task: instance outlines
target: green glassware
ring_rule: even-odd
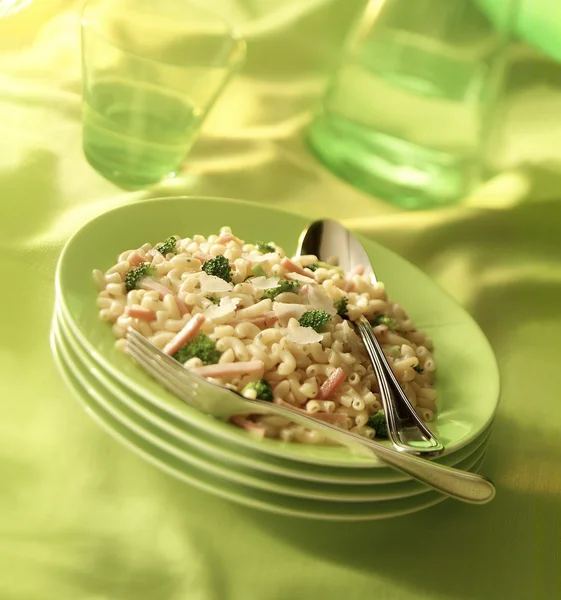
[[[377,0],[371,1],[357,29],[350,38],[341,65],[333,77],[308,133],[308,140],[314,152],[328,167],[357,186],[385,199],[409,208],[420,208],[450,204],[469,192],[480,181],[485,143],[502,78],[508,27],[496,28],[472,0]],[[511,24],[518,0],[506,0],[500,4],[505,16],[503,23]]]
[[[83,92],[83,143],[85,156],[90,164],[104,176],[124,188],[135,189],[156,183],[165,177],[175,175],[196,138],[205,117],[229,79],[242,63],[245,55],[245,43],[230,25],[212,13],[193,5],[165,0],[89,0],[82,13]]]

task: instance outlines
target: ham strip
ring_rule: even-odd
[[[128,256],[127,260],[131,266],[136,267],[138,267],[141,263],[145,262],[149,262],[149,261],[138,254],[138,252],[134,251]]]
[[[171,294],[173,296],[181,316],[185,315],[189,311],[185,303],[175,294],[168,288],[162,284],[153,280],[149,278],[144,278],[140,283],[140,288],[150,291],[156,291],[159,295],[162,300],[166,295]]]
[[[141,307],[127,306],[125,309],[125,314],[130,317],[136,318],[148,322],[156,321],[157,317],[156,312],[150,309],[145,308]]]
[[[206,319],[202,314],[198,313],[191,318],[188,322],[164,348],[163,351],[165,354],[172,355],[187,343],[191,339],[196,336]]]
[[[230,422],[243,429],[247,431],[256,435],[261,438],[265,437],[267,432],[266,428],[262,425],[254,422],[246,418],[242,415],[235,415],[230,418]]]
[[[226,363],[202,366],[192,369],[192,372],[200,376],[207,377],[230,377],[261,372],[264,370],[264,363],[258,359],[254,361],[240,362]]]
[[[229,232],[225,232],[220,235],[217,239],[215,243],[220,244],[226,244],[231,241],[235,241],[237,244],[241,245],[241,240]]]
[[[210,257],[208,254],[201,251],[197,251],[194,255],[193,253],[193,257],[197,259],[202,263],[206,262]]]
[[[228,324],[234,327],[239,324],[246,323],[250,323],[262,328],[272,327],[278,320],[278,318],[274,312],[270,311],[256,317],[243,319],[234,319],[228,322]]]
[[[182,316],[189,312],[189,310],[184,301],[180,299],[177,295],[174,294],[174,298],[178,308],[180,315]]]
[[[345,372],[341,368],[337,368],[322,385],[320,388],[317,398],[322,400],[326,400],[330,398],[337,389],[341,386],[344,381],[346,377]]]
[[[378,338],[385,341],[385,339],[389,330],[387,326],[387,325],[382,324],[374,327],[372,329],[373,332],[376,336]]]
[[[159,297],[163,299],[164,296],[173,292],[164,285],[149,278],[143,278],[140,283],[140,288],[151,291],[156,291],[161,296]]]
[[[284,257],[281,261],[281,266],[290,272],[294,272],[304,276],[310,277],[314,282],[314,276],[312,271],[304,268],[299,265],[287,257]]]

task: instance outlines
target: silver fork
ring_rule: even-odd
[[[164,353],[134,329],[128,328],[126,352],[151,376],[180,399],[197,409],[221,419],[227,419],[233,415],[254,414],[272,414],[283,417],[321,433],[332,440],[344,445],[363,455],[375,456],[388,465],[403,472],[437,490],[464,502],[482,504],[492,500],[495,494],[494,485],[487,479],[479,475],[444,466],[416,456],[402,453],[373,440],[368,439],[290,408],[265,401],[247,399],[232,391],[207,381],[186,369],[177,361]]]

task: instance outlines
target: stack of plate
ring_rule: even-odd
[[[246,505],[278,513],[318,519],[343,520],[371,520],[414,512],[442,501],[446,497],[372,458],[353,455],[347,448],[297,445],[268,439],[256,440],[244,431],[187,406],[144,373],[130,358],[117,350],[110,325],[99,318],[92,269],[108,269],[122,251],[177,234],[183,236],[216,233],[223,224],[231,226],[235,234],[247,240],[272,239],[290,253],[307,221],[300,217],[255,204],[223,199],[174,197],[143,201],[114,209],[90,221],[71,238],[60,257],[56,279],[57,295],[52,337],[53,350],[63,376],[91,416],[111,434],[159,468],[195,486]],[[495,357],[482,332],[470,317],[427,276],[395,254],[367,240],[362,240],[381,280],[385,282],[390,297],[404,306],[420,330],[427,331],[434,342],[438,367],[439,414],[433,428],[448,449],[436,461],[470,471],[479,471],[485,454],[491,424],[498,403],[499,379]]]

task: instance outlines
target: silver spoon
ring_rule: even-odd
[[[371,361],[377,378],[388,427],[388,437],[395,447],[400,451],[422,456],[438,456],[444,449],[443,445],[420,418],[399,384],[374,333],[370,324],[366,318],[362,316],[354,321],[349,320],[361,338]],[[297,255],[316,255],[320,261],[326,261],[331,257],[337,257],[341,268],[347,273],[360,266],[374,283],[377,279],[369,258],[359,241],[340,223],[330,220],[320,220],[312,223],[304,230],[300,237]]]

